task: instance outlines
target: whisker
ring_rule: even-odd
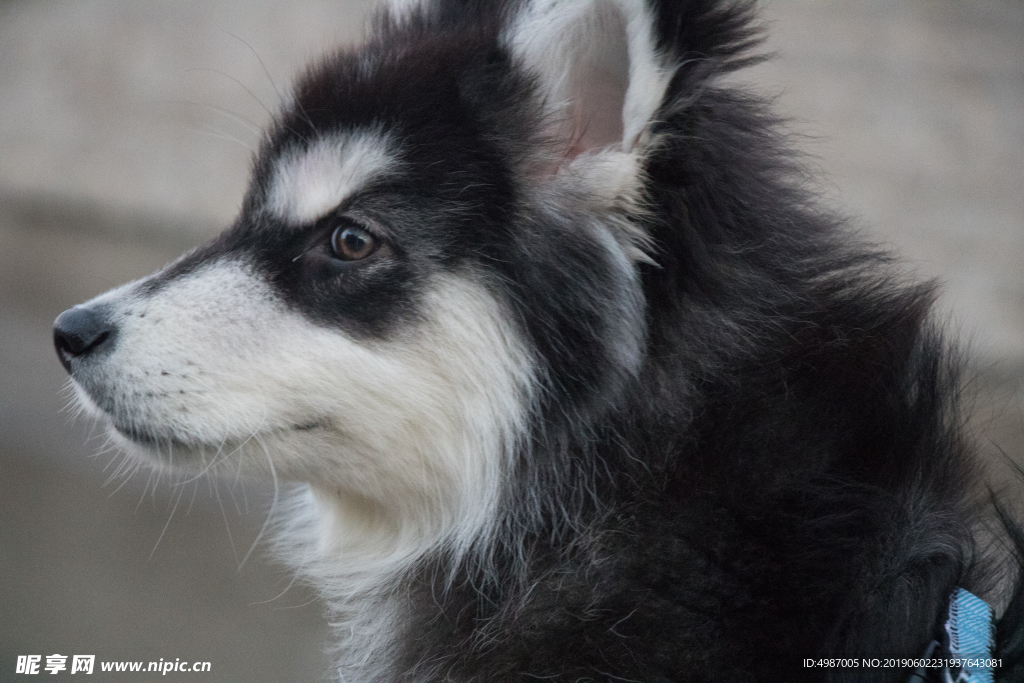
[[[235,143],[252,153],[257,151],[254,147],[248,144],[236,137],[223,132],[222,131],[216,132],[209,130],[200,129],[196,131],[199,135]]]
[[[277,507],[279,496],[279,481],[273,461],[268,450],[262,440],[257,438],[257,443],[262,447],[267,459],[271,474],[274,487],[273,499],[265,520],[255,540],[239,566],[237,571],[240,571],[262,537],[269,525],[273,515]]]
[[[232,536],[229,523],[227,517],[220,495],[219,486],[215,481],[213,484],[213,490],[224,520],[231,550],[237,564],[238,561],[238,555]]]
[[[184,490],[179,490],[178,494],[174,501],[173,506],[166,522],[147,560],[147,562],[151,560],[156,551],[170,524],[180,502]]]
[[[239,41],[249,49],[258,62],[271,85],[277,95],[279,104],[284,104],[284,98],[273,79],[266,65],[258,53],[252,45],[241,37],[224,29],[224,33]]]
[[[245,85],[242,81],[227,73],[217,69],[201,67],[189,69],[186,72],[211,72],[227,78],[235,83],[245,91],[264,110],[267,114],[273,118],[274,114],[250,88]]]

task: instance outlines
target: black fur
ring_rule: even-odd
[[[659,2],[659,41],[686,60],[674,79],[656,131],[665,141],[647,163],[652,210],[644,225],[653,238],[656,266],[642,266],[648,335],[642,371],[637,379],[608,378],[610,364],[600,344],[602,273],[582,264],[596,260],[514,201],[516,188],[482,142],[499,147],[498,156],[525,143],[520,130],[494,127],[522,110],[519,87],[499,52],[479,42],[480,23],[441,18],[422,35],[397,35],[427,51],[421,63],[440,64],[449,49],[464,56],[443,71],[471,91],[432,96],[423,110],[432,114],[456,97],[469,113],[445,117],[445,156],[486,189],[481,202],[458,196],[475,219],[473,231],[457,241],[501,275],[506,294],[546,360],[549,381],[542,419],[505,500],[505,535],[492,564],[465,566],[461,584],[446,589],[434,568],[426,567],[410,585],[418,607],[408,629],[402,670],[434,673],[438,680],[692,681],[907,680],[908,669],[804,669],[802,658],[919,656],[938,634],[950,592],[958,586],[984,594],[996,570],[986,565],[972,534],[993,509],[984,503],[974,455],[961,430],[959,360],[930,321],[931,286],[905,284],[887,256],[861,246],[838,218],[820,209],[802,188],[801,173],[764,101],[715,79],[748,62],[756,37],[748,3]],[[1000,681],[1019,679],[1023,605],[1019,589],[999,624]],[[479,160],[464,162],[465,138],[450,137],[448,121],[470,126]],[[337,72],[330,62],[299,90],[324,89]],[[1024,547],[1019,526],[1003,517],[1017,550]],[[410,83],[419,82],[421,69],[402,62]],[[429,44],[442,35],[446,50]],[[581,271],[593,281],[580,287]]]
[[[655,131],[662,141],[647,161],[649,211],[637,217],[652,238],[655,265],[641,265],[647,336],[639,377],[619,368],[606,344],[608,271],[597,247],[581,241],[572,216],[544,214],[531,206],[519,179],[533,143],[531,85],[497,44],[496,29],[509,6],[441,0],[438,11],[397,27],[382,19],[377,39],[362,51],[381,61],[372,78],[357,75],[359,55],[342,53],[310,71],[263,157],[268,165],[283,144],[338,127],[378,124],[401,135],[408,168],[402,179],[354,201],[401,207],[431,236],[418,245],[410,228],[399,239],[403,253],[429,255],[419,267],[486,272],[543,357],[546,381],[536,430],[519,458],[503,504],[502,534],[486,560],[465,560],[454,586],[444,556],[418,570],[406,586],[413,600],[398,671],[435,680],[694,681],[907,680],[908,669],[805,669],[803,658],[920,656],[943,623],[947,598],[955,586],[985,594],[998,572],[985,562],[973,534],[991,515],[958,407],[959,361],[930,320],[931,286],[905,284],[887,256],[862,246],[838,218],[816,206],[765,102],[717,78],[752,61],[758,35],[749,3],[663,0],[657,4],[659,44],[681,58]],[[998,625],[1002,681],[1019,678],[1024,604],[1019,589]],[[247,207],[255,213],[267,168],[260,167]],[[1020,553],[1023,532],[1005,515],[1003,522]],[[439,230],[450,238],[438,248]]]

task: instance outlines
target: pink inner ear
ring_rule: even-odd
[[[564,54],[568,58],[563,66],[562,91],[568,102],[568,137],[564,161],[571,161],[581,155],[602,150],[623,143],[624,127],[623,113],[629,81],[630,62],[625,20],[617,6],[610,2],[597,2],[595,12],[579,21],[565,37]]]
[[[619,2],[612,0],[543,0],[542,8],[525,20],[515,37],[528,65],[537,71],[544,100],[550,108],[551,119],[547,137],[556,143],[555,156],[539,170],[541,175],[554,174],[579,157],[623,144],[625,131],[624,112],[631,71],[629,40],[626,18]]]
[[[586,77],[575,81],[571,96],[570,113],[572,140],[564,157],[570,161],[582,154],[593,151],[599,151],[609,146],[621,143],[624,135],[623,112],[627,83],[620,75],[605,67],[596,67],[588,70]]]

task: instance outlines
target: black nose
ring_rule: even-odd
[[[110,321],[104,309],[84,306],[76,306],[60,314],[54,322],[54,342],[58,357],[67,371],[71,372],[71,360],[111,346],[116,328]]]

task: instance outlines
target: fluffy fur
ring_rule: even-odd
[[[338,675],[343,681],[685,681],[906,680],[904,669],[804,669],[803,658],[919,656],[940,631],[948,595],[959,586],[1006,607],[997,629],[1001,681],[1021,676],[1024,601],[1015,586],[1023,532],[986,495],[958,408],[959,364],[930,318],[931,287],[905,283],[887,256],[862,246],[838,218],[816,206],[766,104],[722,77],[752,62],[758,34],[749,3],[712,0],[428,0],[382,10],[364,47],[327,56],[305,74],[262,145],[240,216],[224,235],[151,276],[61,314],[54,339],[82,399],[130,454],[165,467],[213,470],[242,467],[297,482],[278,521],[277,548],[327,597],[337,634]],[[354,228],[377,248],[348,261],[335,238]],[[1002,552],[982,552],[980,529],[1001,517]]]

